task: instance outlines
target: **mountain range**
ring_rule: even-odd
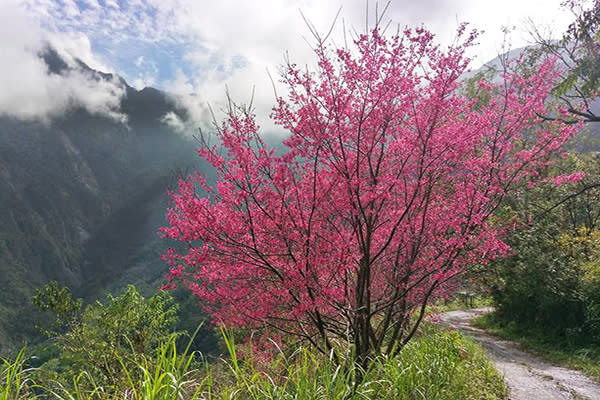
[[[125,89],[120,112],[126,116],[126,123],[107,116],[94,115],[82,108],[73,108],[66,114],[48,121],[24,121],[0,115],[0,289],[0,355],[36,336],[35,320],[39,317],[31,304],[33,290],[54,279],[71,288],[75,295],[89,301],[99,297],[107,291],[117,291],[127,283],[134,282],[143,288],[156,287],[166,269],[159,256],[165,246],[158,235],[158,228],[164,224],[164,216],[168,201],[166,193],[179,171],[200,167],[196,151],[197,144],[191,138],[183,136],[161,121],[170,112],[185,118],[185,113],[168,94],[153,88],[135,89],[118,77]],[[48,48],[42,55],[50,73],[63,74],[69,67],[54,50]],[[80,61],[78,68],[84,69],[96,79],[115,79],[113,75],[91,70]]]

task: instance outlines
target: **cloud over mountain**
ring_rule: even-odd
[[[91,113],[109,116],[115,119],[122,119],[123,115],[119,112],[120,102],[125,90],[121,82],[116,79],[100,79],[88,70],[82,68],[77,59],[90,63],[93,67],[105,67],[100,63],[95,61],[91,51],[89,40],[83,35],[45,32],[28,17],[24,9],[13,0],[0,2],[0,46],[4,57],[0,65],[0,115],[10,116],[22,120],[35,120],[48,121],[51,117],[63,114],[74,107],[84,108]],[[42,56],[49,47],[56,50],[67,65],[62,71],[51,71]]]
[[[352,40],[353,32],[365,32],[367,2],[363,0],[326,1],[318,0],[264,0],[258,1],[224,0],[217,1],[173,0],[7,0],[11,2],[18,1],[39,32],[51,33],[57,47],[73,54],[77,51],[92,68],[106,70],[89,64],[101,57],[137,89],[154,86],[175,94],[182,106],[189,106],[189,117],[205,118],[207,101],[217,112],[226,104],[225,87],[237,102],[248,102],[254,87],[254,104],[259,122],[268,129],[274,129],[268,118],[274,99],[271,80],[266,72],[268,68],[277,85],[277,69],[286,54],[297,64],[311,64],[313,60],[309,44],[312,38],[299,11],[321,32],[327,32],[340,6],[343,11],[331,39],[340,46],[344,41],[343,26],[348,33],[348,40]],[[437,35],[437,40],[443,44],[451,43],[459,22],[470,21],[474,27],[488,31],[480,38],[481,46],[475,49],[478,64],[493,58],[500,51],[503,38],[502,27],[517,24],[532,16],[540,24],[552,24],[559,33],[570,17],[559,8],[560,0],[507,0],[503,2],[483,2],[476,0],[425,0],[418,2],[407,0],[393,0],[385,17],[401,27],[425,25]],[[185,129],[203,122],[198,120],[180,121],[167,116],[165,120]],[[526,35],[521,32],[513,36],[513,47],[526,45]],[[107,106],[119,94],[102,88],[107,95],[100,103]],[[372,27],[376,7],[374,1],[369,3],[369,22]],[[87,103],[83,94],[73,93],[65,97]],[[378,8],[380,13],[387,1],[381,1]]]

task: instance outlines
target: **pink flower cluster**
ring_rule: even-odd
[[[577,172],[570,174],[566,175],[562,175],[556,176],[552,178],[552,181],[555,186],[560,186],[567,183],[575,183],[579,182],[585,178],[585,172]]]
[[[289,88],[288,98],[280,97],[271,118],[288,133],[284,155],[278,155],[262,141],[253,114],[246,109],[233,107],[217,133],[222,145],[202,148],[199,153],[218,172],[217,184],[210,187],[199,173],[179,183],[168,212],[169,226],[162,230],[164,237],[187,244],[178,251],[171,250],[163,257],[171,266],[169,285],[181,282],[196,294],[216,320],[257,331],[290,333],[318,347],[329,348],[331,338],[346,338],[375,351],[386,348],[385,340],[400,341],[408,336],[410,315],[434,297],[447,295],[452,289],[451,280],[474,264],[484,264],[510,251],[502,239],[503,227],[489,220],[505,196],[514,186],[536,179],[536,174],[575,132],[577,127],[539,120],[548,111],[545,101],[558,74],[551,59],[539,65],[538,72],[527,77],[506,73],[500,85],[482,80],[474,97],[466,96],[461,77],[470,62],[463,55],[477,35],[465,33],[464,25],[460,30],[458,44],[444,51],[433,42],[433,35],[423,28],[386,39],[377,29],[356,39],[353,49],[329,49],[324,43],[316,46],[317,67],[312,72],[293,64],[286,65],[281,79]],[[576,174],[554,180],[556,184],[582,178]]]

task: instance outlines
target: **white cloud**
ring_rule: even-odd
[[[174,112],[171,111],[167,113],[161,118],[161,122],[169,126],[173,129],[177,131],[182,133],[186,132],[188,128],[185,124],[183,120]]]
[[[155,26],[166,27],[164,33],[154,32],[154,37],[176,37],[193,38],[195,46],[191,46],[183,60],[195,73],[187,78],[190,87],[185,89],[199,94],[218,109],[225,104],[225,85],[229,88],[231,96],[238,101],[246,101],[255,87],[254,101],[259,122],[266,129],[275,129],[268,117],[274,101],[272,85],[266,69],[278,80],[277,68],[283,62],[286,51],[293,62],[313,64],[314,60],[308,42],[314,42],[300,14],[300,10],[319,32],[327,32],[340,6],[342,11],[331,40],[341,45],[343,41],[343,25],[350,31],[365,32],[365,0],[350,0],[335,2],[316,0],[272,0],[254,1],[224,0],[209,2],[200,2],[192,0],[147,0],[156,9]],[[464,21],[471,22],[471,27],[486,31],[478,40],[481,44],[470,54],[475,57],[473,64],[474,69],[495,57],[502,49],[504,26],[523,25],[528,17],[540,24],[552,24],[560,34],[566,27],[571,17],[560,8],[560,0],[509,0],[501,2],[484,2],[477,0],[461,0],[455,1],[425,0],[417,2],[410,0],[397,0],[392,2],[386,17],[401,26],[417,26],[423,24],[435,33],[438,41],[445,45],[451,43],[459,23]],[[514,48],[528,44],[528,35],[522,30],[516,32],[511,39]],[[374,22],[374,2],[370,2],[370,24]],[[177,91],[177,87],[165,82],[165,89]],[[279,93],[284,93],[285,89],[278,87]],[[235,60],[244,60],[240,66]]]
[[[144,62],[144,56],[140,56],[135,60],[134,65],[135,63],[136,67],[140,68]]]
[[[236,0],[203,1],[191,0],[99,0],[101,7],[95,7],[96,0],[85,0],[93,6],[79,8],[71,0],[60,3],[52,0],[22,0],[41,23],[47,24],[54,31],[80,33],[104,43],[108,53],[123,48],[123,43],[159,44],[185,50],[181,59],[169,60],[175,64],[180,63],[187,76],[166,79],[160,68],[165,68],[162,63],[151,65],[149,57],[139,58],[138,54],[130,61],[132,66],[137,64],[137,73],[127,73],[136,88],[156,84],[167,90],[176,93],[180,104],[193,106],[190,115],[205,118],[206,102],[210,102],[217,111],[225,102],[225,85],[236,101],[247,101],[255,86],[254,102],[260,123],[268,129],[274,129],[267,118],[274,100],[271,81],[265,69],[272,73],[277,82],[277,67],[283,62],[286,51],[293,62],[312,64],[314,60],[308,43],[313,41],[299,11],[303,12],[319,32],[327,32],[339,8],[342,7],[341,17],[331,38],[340,45],[343,41],[342,25],[349,31],[365,32],[365,0],[324,1],[320,0],[264,0],[258,1]],[[459,22],[471,22],[472,27],[486,30],[479,40],[481,44],[471,54],[476,57],[472,67],[477,68],[483,63],[494,58],[502,48],[504,26],[523,25],[529,16],[538,24],[554,26],[557,34],[563,31],[572,17],[560,7],[561,0],[507,0],[494,2],[475,0],[393,0],[386,17],[401,26],[415,26],[423,24],[437,35],[437,40],[443,44],[451,43]],[[529,36],[521,29],[511,39],[513,48],[527,44]],[[370,23],[374,21],[375,1],[370,1]],[[190,93],[197,93],[193,98],[189,98]],[[380,8],[387,2],[380,1]]]
[[[98,9],[101,7],[97,0],[84,0],[85,4],[90,7],[94,9]]]
[[[50,43],[53,48],[67,61],[71,64],[75,64],[75,60],[79,59],[91,68],[98,71],[107,72],[113,70],[103,60],[99,59],[97,55],[93,53],[90,41],[86,34],[79,32],[68,32],[62,33],[42,32],[43,38]]]
[[[171,91],[172,97],[178,108],[185,110],[187,114],[187,118],[183,119],[173,112],[169,112],[162,118],[162,122],[184,135],[194,135],[199,127],[204,130],[208,129],[211,123],[211,115],[209,107],[207,103],[203,98],[196,94],[194,85],[191,84],[186,76],[181,71],[177,71],[175,78],[167,84]]]
[[[117,9],[117,10],[120,9],[118,2],[115,0],[105,0],[105,2],[106,6]]]
[[[82,34],[64,35],[45,33],[28,18],[21,7],[12,0],[5,1],[0,3],[0,46],[3,56],[3,61],[0,65],[0,114],[28,120],[47,120],[54,116],[59,115],[74,107],[83,107],[92,113],[105,115],[122,121],[123,117],[119,112],[120,100],[124,92],[119,82],[98,80],[85,71],[74,69],[62,75],[49,73],[46,64],[38,57],[49,41],[71,66],[75,66],[75,55],[94,66],[102,65],[92,56],[89,40]],[[69,5],[69,13],[75,13],[72,7],[78,8],[74,3],[64,3]]]

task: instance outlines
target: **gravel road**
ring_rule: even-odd
[[[582,400],[586,399],[595,400],[600,400],[600,385],[579,372],[551,364],[521,350],[515,343],[499,339],[488,334],[484,331],[470,325],[470,320],[479,315],[493,310],[490,308],[484,308],[449,312],[440,315],[440,323],[458,330],[471,337],[482,345],[498,369],[504,376],[509,389],[509,400],[538,400],[571,399]]]

